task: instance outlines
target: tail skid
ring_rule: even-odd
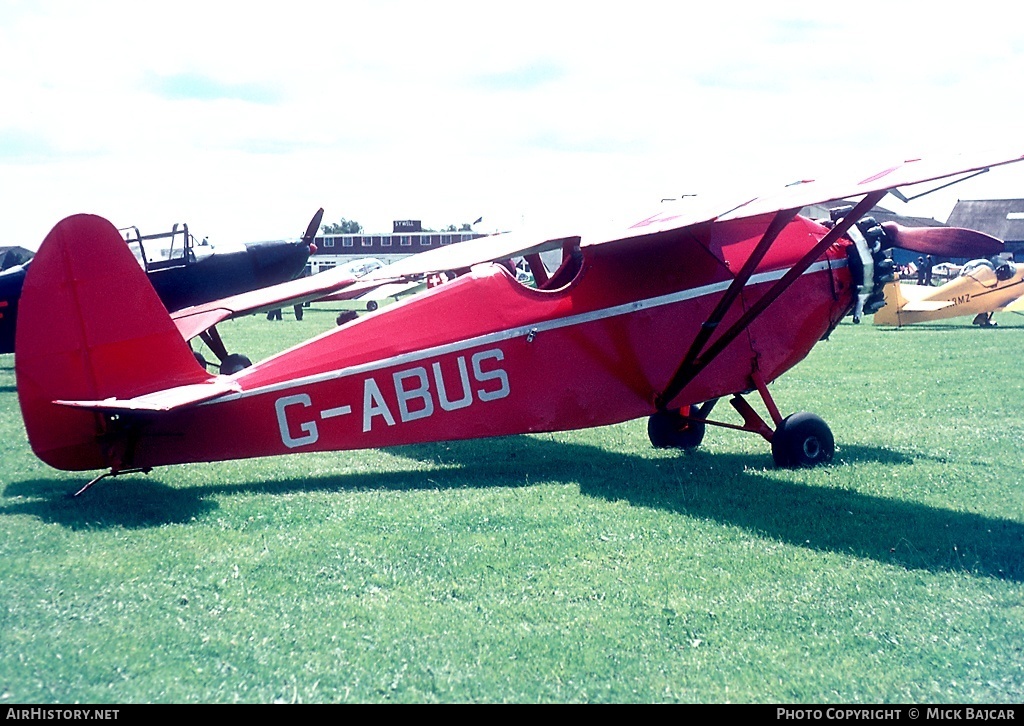
[[[129,464],[130,452],[123,436],[110,436],[114,428],[123,434],[125,423],[119,413],[58,405],[56,401],[102,401],[108,399],[130,399],[174,387],[208,383],[215,378],[200,367],[130,250],[110,221],[91,215],[76,215],[60,221],[47,236],[29,268],[20,302],[15,364],[19,400],[30,444],[38,457],[53,467],[70,470],[108,468],[117,471]]]

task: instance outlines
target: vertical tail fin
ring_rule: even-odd
[[[884,293],[885,305],[874,314],[874,325],[902,327],[900,312],[907,304],[907,300],[903,294],[900,281],[896,281],[885,284]]]
[[[55,400],[97,400],[110,397],[127,398],[170,387],[205,382],[212,377],[199,366],[135,258],[112,223],[93,215],[76,215],[60,221],[47,236],[29,267],[20,301],[15,350],[15,366],[19,400],[30,444],[38,457],[55,468],[75,470],[120,467],[122,454],[104,442],[111,420],[102,414],[54,405]]]

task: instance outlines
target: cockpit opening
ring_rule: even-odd
[[[533,285],[536,289],[546,291],[553,291],[565,288],[575,280],[582,268],[583,255],[581,250],[579,237],[564,238],[560,250],[554,250],[544,253],[536,253],[525,255],[523,259],[533,280]]]
[[[967,262],[961,270],[959,276],[963,277],[970,276],[981,282],[994,277],[997,281],[1002,282],[1012,279],[1016,273],[1016,263],[1008,256],[999,256],[988,259],[977,259]]]

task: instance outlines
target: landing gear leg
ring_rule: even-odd
[[[775,430],[769,436],[772,447],[773,460],[777,466],[784,468],[812,467],[830,462],[835,452],[834,438],[827,424],[817,415],[805,412],[794,413],[783,419],[759,371],[755,370],[752,376],[754,383],[766,406],[775,424]]]
[[[648,421],[648,435],[652,445],[658,448],[676,448],[688,450],[697,448],[701,443],[706,431],[705,419],[719,399],[714,399],[697,406],[685,406],[679,409],[659,411],[651,416]]]
[[[812,467],[829,463],[832,459],[835,451],[834,438],[827,424],[819,417],[811,413],[797,412],[785,418],[774,433],[771,441],[773,458],[777,466],[784,468]]]
[[[247,356],[240,354],[229,354],[216,328],[212,327],[208,330],[199,334],[201,338],[220,361],[219,368],[221,374],[230,375],[252,365],[251,361]],[[205,360],[201,363],[205,366]]]
[[[700,406],[690,406],[679,409],[659,411],[650,417],[648,424],[649,438],[654,446],[689,449],[694,448],[700,444],[708,425],[756,433],[770,443],[775,464],[783,468],[811,467],[826,464],[832,460],[835,450],[834,438],[827,424],[818,416],[805,412],[797,412],[783,419],[759,372],[755,371],[752,376],[756,389],[762,398],[774,428],[738,393],[729,402],[743,419],[743,426],[707,419],[717,399],[707,402]]]

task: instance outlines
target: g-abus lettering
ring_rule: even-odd
[[[388,376],[370,376],[363,380],[361,406],[362,432],[367,433],[380,426],[391,426],[431,417],[439,411],[449,412],[505,398],[511,393],[507,372],[499,365],[505,358],[500,348],[476,353],[469,357],[459,356],[452,362],[435,361],[426,365],[404,368]],[[320,433],[318,422],[353,414],[352,402],[317,409],[310,393],[298,393],[276,398],[274,406],[282,441],[289,449],[315,444],[319,439]]]

